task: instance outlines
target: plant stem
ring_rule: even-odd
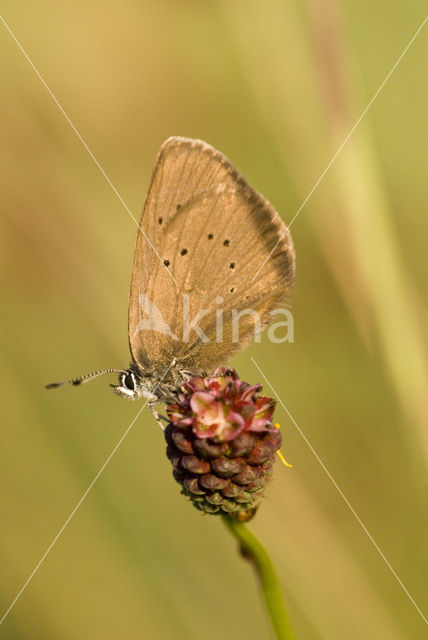
[[[229,530],[239,542],[242,555],[252,563],[260,580],[260,583],[267,609],[278,640],[295,640],[295,636],[292,630],[288,616],[284,604],[282,595],[279,584],[278,578],[271,560],[265,549],[257,539],[247,528],[243,522],[240,522],[231,516],[225,515],[222,519]]]

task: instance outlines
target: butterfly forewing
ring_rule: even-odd
[[[161,147],[153,173],[137,237],[129,307],[129,337],[132,356],[137,363],[147,369],[154,363],[167,365],[174,357],[188,369],[211,371],[251,340],[254,330],[254,315],[242,315],[239,323],[239,336],[232,335],[232,313],[247,309],[259,314],[262,324],[268,324],[272,310],[283,304],[291,288],[294,276],[294,253],[289,232],[271,205],[251,187],[222,154],[202,141],[174,137],[167,140]],[[269,261],[253,281],[254,275],[269,255]],[[199,333],[191,327],[199,314]],[[222,328],[219,334],[219,313]]]

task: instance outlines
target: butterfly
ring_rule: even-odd
[[[147,398],[150,409],[159,402],[173,402],[176,389],[191,376],[211,373],[252,340],[255,328],[259,331],[272,322],[274,312],[288,300],[295,277],[295,256],[290,233],[273,207],[263,196],[253,189],[222,153],[203,141],[181,137],[170,137],[161,146],[151,178],[137,235],[129,300],[128,334],[132,362],[127,369],[108,369],[63,382],[50,384],[49,389],[68,383],[80,385],[108,372],[119,372],[119,385],[111,385],[119,396],[130,399]]]

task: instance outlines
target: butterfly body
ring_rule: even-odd
[[[119,377],[119,385],[111,385],[115,393],[124,399],[136,400],[143,398],[147,398],[149,406],[161,403],[171,403],[175,401],[175,390],[186,380],[197,375],[205,375],[204,371],[195,371],[191,372],[184,369],[182,363],[173,360],[171,365],[166,372],[165,367],[161,367],[154,365],[148,369],[144,370],[135,362],[131,363],[128,369],[124,370]]]

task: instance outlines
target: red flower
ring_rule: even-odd
[[[177,395],[178,402],[167,406],[167,415],[175,427],[191,427],[195,436],[201,439],[210,438],[219,443],[230,441],[243,432],[267,432],[275,430],[272,424],[272,418],[276,402],[271,398],[260,396],[261,385],[250,385],[240,380],[235,370],[222,367],[217,369],[212,377],[195,377],[182,384]]]

